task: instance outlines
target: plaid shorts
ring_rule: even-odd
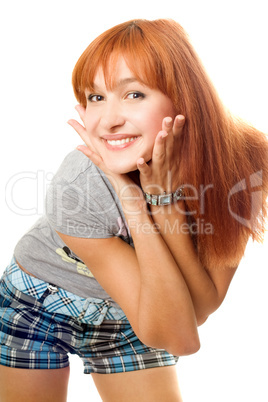
[[[54,369],[67,367],[69,363],[68,354],[76,354],[82,358],[84,365],[84,374],[97,373],[106,374],[124,372],[164,366],[175,365],[179,358],[172,355],[161,349],[154,349],[143,344],[137,337],[122,310],[111,306],[109,301],[93,298],[82,298],[54,285],[43,281],[29,275],[20,269],[14,258],[11,263],[6,269],[0,281],[0,364],[14,368],[37,369]]]

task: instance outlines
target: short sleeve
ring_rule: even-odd
[[[119,202],[113,189],[108,180],[94,164],[87,158],[80,153],[78,154],[73,154],[65,159],[62,165],[54,177],[48,189],[46,199],[46,216],[52,228],[61,233],[75,237],[90,238],[108,238],[117,235],[118,231],[118,223],[122,218],[122,212],[120,209]]]

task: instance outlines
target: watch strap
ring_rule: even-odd
[[[173,203],[177,202],[182,199],[184,195],[183,188],[181,185],[176,191],[172,193],[168,193],[168,195],[165,191],[164,194],[152,194],[144,192],[145,199],[148,204],[158,206],[165,205],[169,205]]]

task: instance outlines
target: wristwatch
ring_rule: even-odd
[[[156,194],[151,194],[144,192],[145,199],[148,204],[157,206],[168,205],[169,205],[176,202],[180,200],[184,197],[183,186],[181,186],[173,193],[168,193],[167,195],[165,191],[164,194],[154,195]]]

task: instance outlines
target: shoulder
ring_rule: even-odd
[[[100,173],[98,169],[92,162],[92,161],[79,151],[75,149],[66,156],[60,166],[53,179],[53,181],[64,181],[70,183],[77,181],[81,176],[81,175],[93,173],[99,175]]]
[[[106,238],[118,233],[119,224],[123,221],[123,214],[121,205],[115,192],[111,184],[105,175],[94,163],[78,150],[75,150],[66,156],[47,189],[45,206],[47,219],[54,230],[76,237],[91,237]]]
[[[114,197],[114,190],[110,182],[103,172],[87,157],[81,152],[77,150],[72,150],[64,159],[52,180],[48,190],[48,195],[56,190],[58,194],[67,193],[87,194],[92,196],[94,199],[99,194],[105,192],[112,193]]]

